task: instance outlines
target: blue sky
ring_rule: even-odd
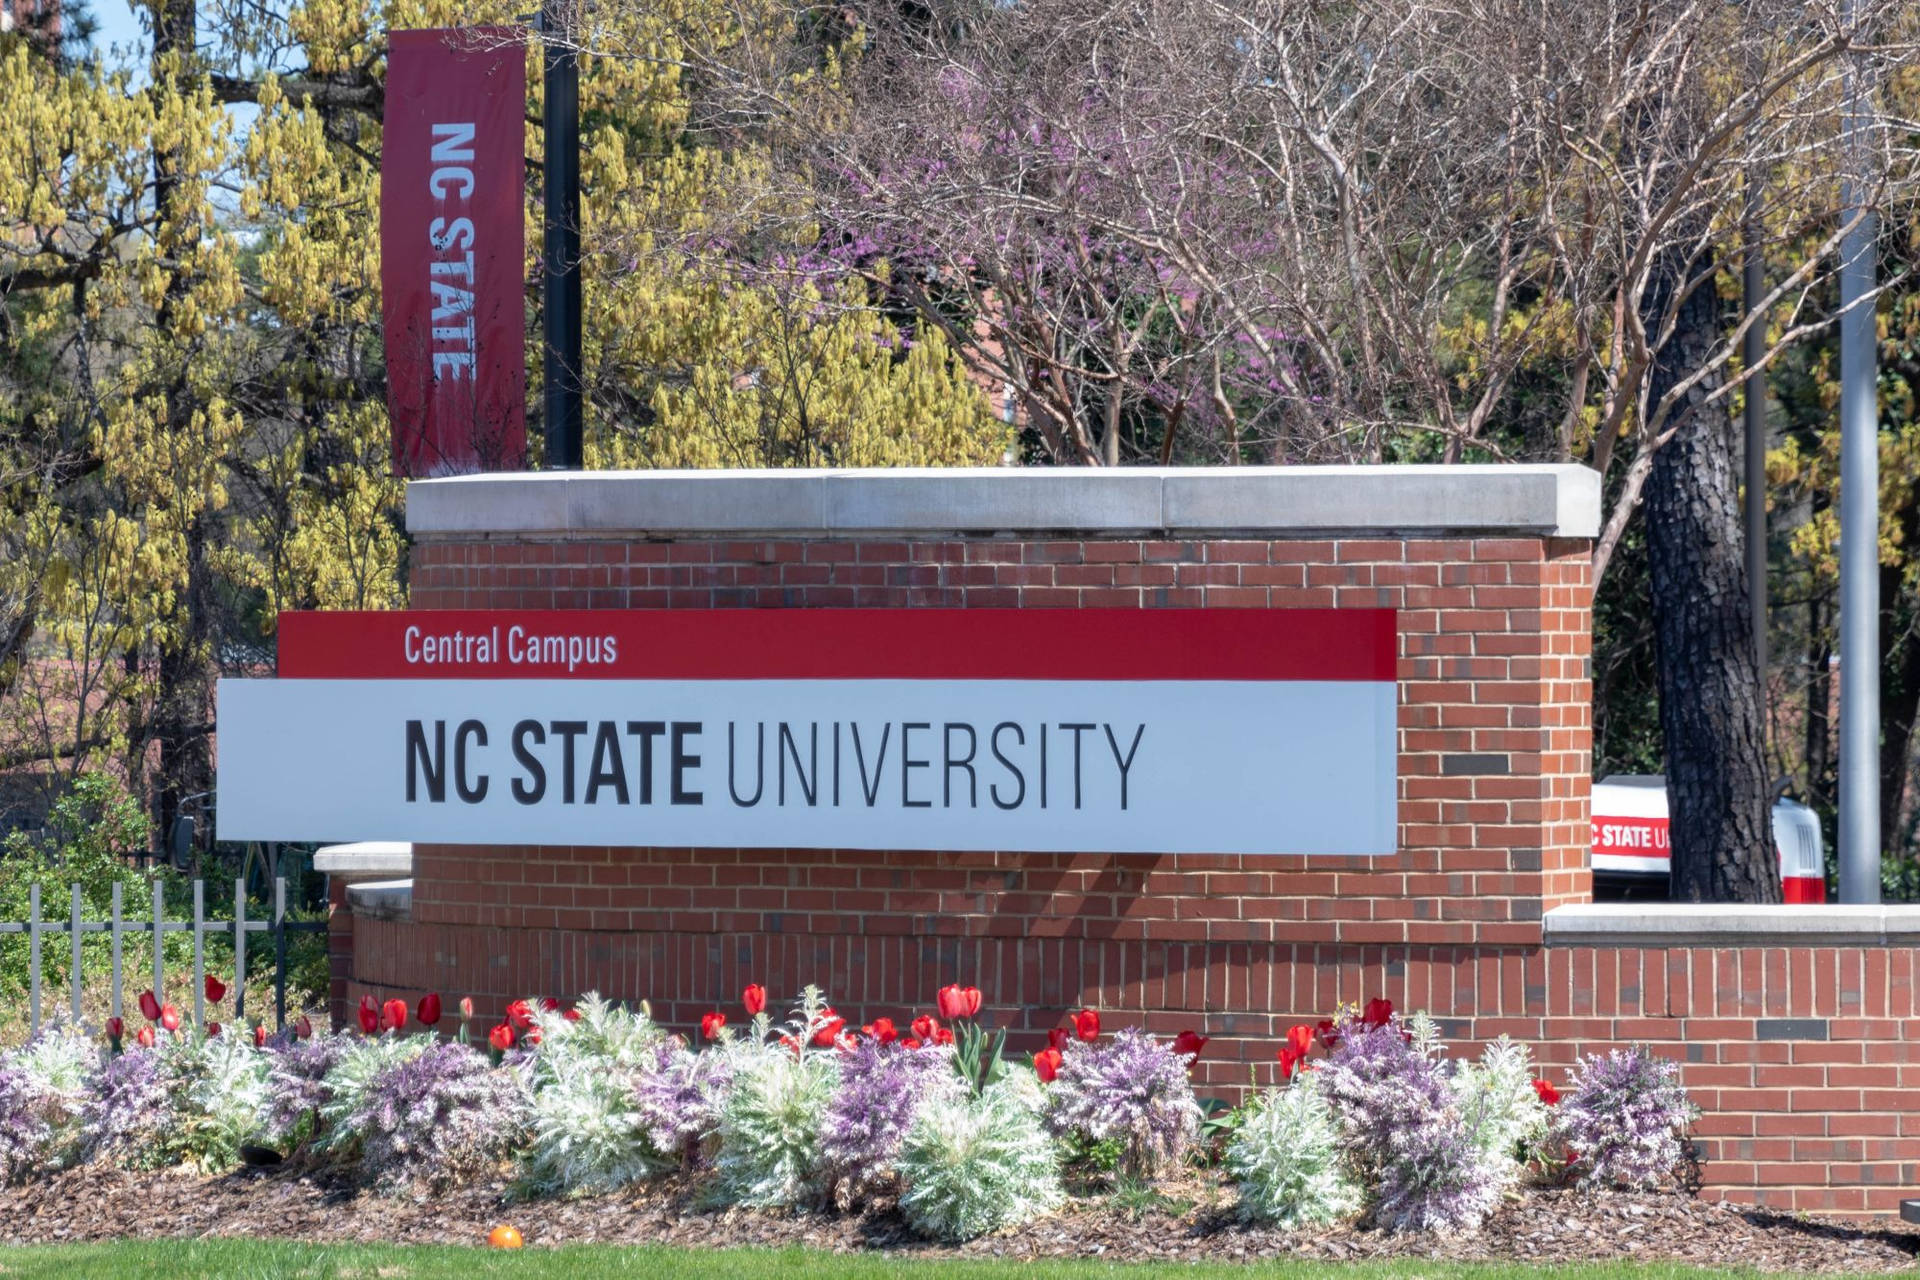
[[[93,0],[92,11],[99,24],[99,31],[95,38],[95,48],[107,62],[138,65],[144,59],[146,40],[140,20],[136,17],[128,0]],[[125,56],[116,57],[114,51],[117,45]]]

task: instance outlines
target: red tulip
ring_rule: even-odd
[[[515,1035],[513,1027],[507,1023],[503,1022],[491,1029],[488,1036],[489,1044],[493,1050],[503,1053],[515,1044]]]
[[[441,998],[437,993],[428,993],[419,1000],[415,1016],[422,1025],[431,1027],[437,1024],[442,1015]]]
[[[755,1018],[767,1008],[767,993],[764,986],[754,983],[747,986],[743,992],[743,1003],[749,1016]]]
[[[1057,1050],[1063,1050],[1070,1041],[1072,1034],[1067,1028],[1057,1027],[1048,1031],[1048,1047]]]
[[[1548,1106],[1555,1106],[1561,1099],[1560,1093],[1554,1085],[1545,1078],[1533,1080],[1533,1086],[1541,1102]]]
[[[294,1025],[294,1033],[296,1038],[302,1040],[311,1039],[313,1032],[312,1025],[309,1018],[304,1014],[299,1017]]]
[[[359,1023],[364,1034],[372,1035],[379,1031],[380,1009],[371,994],[364,994],[358,1007],[357,1014]]]
[[[542,1040],[542,1034],[537,1024],[526,1030],[521,1037],[522,1044],[528,1046],[538,1046]]]
[[[529,1002],[523,998],[512,1002],[507,1007],[506,1016],[507,1020],[515,1031],[524,1032],[533,1025],[534,1015]]]
[[[1100,1019],[1096,1010],[1085,1008],[1072,1016],[1075,1033],[1080,1040],[1089,1042],[1095,1040],[1100,1033]]]
[[[1311,1048],[1315,1033],[1314,1029],[1303,1024],[1297,1024],[1289,1029],[1286,1036],[1287,1045],[1291,1048],[1302,1058],[1306,1057]]]
[[[405,1027],[408,1017],[408,1008],[404,1001],[397,999],[390,999],[382,1006],[381,1017],[381,1025],[383,1029],[398,1030]]]
[[[212,974],[205,974],[204,979],[204,990],[207,1001],[211,1003],[219,1003],[226,993],[227,987],[219,978]]]
[[[923,1014],[915,1018],[911,1024],[911,1030],[914,1037],[924,1042],[933,1042],[940,1027],[938,1021],[931,1016]]]
[[[833,1044],[846,1024],[846,1019],[837,1015],[829,1005],[823,1011],[824,1021],[812,1036],[812,1043],[817,1047],[829,1047]]]
[[[458,1004],[458,1012],[462,1021],[471,1020],[474,1014],[474,1006],[471,996],[461,998]]]
[[[1392,1019],[1394,1011],[1391,1001],[1376,996],[1368,1001],[1363,1014],[1363,1022],[1370,1027],[1382,1027]]]
[[[1172,1048],[1175,1053],[1190,1058],[1190,1068],[1203,1050],[1209,1038],[1189,1029],[1178,1034],[1172,1042]]]
[[[256,1048],[265,1048],[268,1038],[268,1032],[263,1024],[256,1024],[253,1029],[253,1039]]]
[[[1330,1051],[1337,1045],[1339,1038],[1334,1021],[1329,1019],[1324,1019],[1317,1022],[1316,1033],[1323,1046]]]
[[[160,1016],[160,1005],[153,991],[149,990],[142,993],[139,998],[139,1005],[142,1015],[150,1022],[157,1022]]]
[[[1279,1079],[1283,1082],[1290,1080],[1303,1059],[1303,1055],[1290,1047],[1280,1049],[1277,1055],[1279,1064]]]
[[[882,1044],[892,1043],[898,1039],[898,1032],[891,1018],[881,1017],[862,1028],[864,1033]]]
[[[964,1016],[964,1005],[958,984],[950,984],[939,989],[936,996],[936,1009],[941,1018],[951,1021]]]
[[[1039,1079],[1043,1082],[1053,1082],[1062,1064],[1063,1056],[1059,1049],[1051,1047],[1034,1054],[1034,1066]]]
[[[107,1036],[116,1049],[124,1034],[124,1023],[122,1018],[118,1016],[113,1016],[106,1021],[105,1030]]]
[[[170,1003],[161,1005],[159,1020],[162,1027],[169,1032],[178,1031],[180,1024],[180,1017],[176,1008]]]
[[[802,1047],[800,1041],[790,1034],[782,1034],[779,1038],[781,1044],[791,1050],[798,1059],[802,1054]]]
[[[561,1002],[552,997],[546,997],[541,1002],[542,1010],[546,1012],[553,1012],[558,1011],[561,1007]]]
[[[943,1027],[936,1030],[933,1043],[944,1046],[954,1044],[954,1034],[951,1029]]]
[[[221,1023],[210,1021],[207,1025],[206,1033],[208,1038],[217,1038],[221,1033]]]
[[[909,1050],[918,1050],[923,1046],[923,1042],[917,1038],[909,1037],[901,1041],[903,1047]]]
[[[701,1031],[703,1038],[709,1041],[717,1039],[727,1020],[724,1014],[718,1011],[714,1011],[703,1015],[701,1022]]]
[[[570,1023],[576,1023],[580,1021],[582,1016],[580,1012],[577,1008],[569,1008],[563,1015],[564,1020]]]
[[[153,1048],[156,1042],[155,1034],[152,1026],[148,1025],[140,1028],[136,1036],[136,1041],[141,1048]]]

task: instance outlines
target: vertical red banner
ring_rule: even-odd
[[[526,94],[524,33],[516,28],[461,28],[390,32],[383,136],[381,234],[383,313],[395,473],[412,477],[522,469],[526,465],[524,317],[524,130]]]

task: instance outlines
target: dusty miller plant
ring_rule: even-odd
[[[713,1194],[719,1202],[763,1208],[793,1206],[818,1197],[824,1172],[821,1161],[821,1130],[839,1075],[836,1050],[813,1047],[812,1040],[828,1026],[827,1005],[818,989],[809,985],[780,1039],[769,1039],[772,1028],[764,1013],[757,1016],[721,1109]]]
[[[324,1095],[318,1103],[316,1148],[342,1156],[352,1155],[358,1144],[358,1136],[347,1121],[359,1108],[366,1090],[383,1071],[424,1051],[429,1041],[421,1036],[406,1037],[384,1034],[351,1038],[330,1068],[324,1070]]]
[[[1097,1142],[1116,1138],[1122,1145],[1121,1172],[1132,1177],[1148,1177],[1178,1162],[1198,1134],[1201,1114],[1189,1081],[1187,1059],[1136,1028],[1126,1028],[1104,1043],[1073,1042],[1066,1050],[1057,1075],[1047,1093],[1046,1121],[1053,1132]]]
[[[0,1062],[0,1177],[11,1180],[34,1168],[58,1168],[78,1156],[83,1138],[82,1114],[100,1063],[99,1050],[81,1030],[60,1023],[44,1027],[29,1043]]]
[[[900,1211],[918,1233],[936,1240],[963,1241],[1052,1212],[1063,1200],[1056,1148],[1041,1119],[1042,1095],[1032,1072],[1019,1068],[977,1094],[930,1099],[919,1111],[904,1137],[896,1164],[901,1183]]]
[[[1680,1082],[1678,1064],[1654,1056],[1645,1046],[1585,1056],[1573,1069],[1571,1085],[1554,1113],[1554,1135],[1579,1155],[1582,1185],[1653,1186],[1674,1172],[1687,1157],[1682,1134],[1699,1113]]]
[[[1241,1218],[1264,1225],[1293,1229],[1333,1221],[1359,1210],[1363,1197],[1348,1175],[1341,1149],[1341,1134],[1334,1114],[1318,1083],[1317,1072],[1303,1072],[1288,1084],[1257,1097],[1226,1144],[1225,1165],[1237,1188]]]
[[[313,1138],[319,1130],[322,1107],[332,1098],[334,1090],[328,1079],[352,1047],[354,1039],[345,1033],[334,1033],[270,1046],[270,1075],[272,1099],[264,1135],[271,1141],[290,1145]]]

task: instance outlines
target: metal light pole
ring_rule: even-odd
[[[1841,245],[1841,488],[1840,607],[1841,691],[1839,764],[1839,896],[1842,903],[1877,903],[1880,898],[1879,691],[1878,614],[1878,427],[1875,307],[1861,301],[1874,290],[1874,220],[1869,208],[1867,106],[1859,61],[1850,55],[1844,74],[1842,219],[1850,226]],[[1842,0],[1841,23],[1851,29],[1855,12],[1853,0]]]
[[[547,468],[557,470],[583,468],[583,421],[580,254],[579,129],[578,62],[573,43],[572,0],[543,0],[540,14],[543,37],[544,99],[543,396]]]
[[[1750,618],[1763,713],[1767,690],[1768,656],[1768,558],[1765,450],[1766,383],[1764,375],[1753,373],[1765,356],[1765,325],[1758,315],[1764,295],[1764,268],[1760,226],[1760,189],[1758,165],[1748,172],[1743,293],[1743,309],[1751,322],[1743,343],[1743,362],[1748,373],[1745,394],[1745,495],[1746,567],[1750,598]]]

